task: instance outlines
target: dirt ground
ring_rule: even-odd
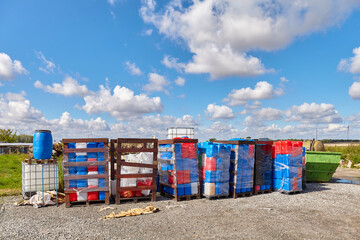
[[[98,220],[113,211],[117,212],[136,207],[145,207],[150,202],[132,203],[128,202],[120,205],[110,204],[115,210],[98,211],[105,205],[93,205],[89,207],[82,206],[67,208],[63,205],[58,207],[48,207],[37,209],[30,206],[17,207],[12,203],[20,197],[5,197],[0,200],[0,239],[143,239],[275,239],[360,239],[360,210],[359,206],[360,198],[360,185],[354,184],[332,183],[311,183],[303,193],[292,195],[285,195],[277,192],[242,198],[233,199],[229,198],[214,200],[203,199],[177,202],[159,197],[153,205],[160,208],[160,212],[147,215],[107,220]],[[343,170],[339,170],[338,174]]]

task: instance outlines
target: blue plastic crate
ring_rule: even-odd
[[[78,179],[76,182],[77,189],[78,188],[87,188],[88,186],[88,180],[86,179]]]
[[[218,145],[216,144],[209,144],[206,149],[206,156],[209,157],[217,157],[218,155],[218,150],[219,152]]]
[[[98,156],[97,152],[87,152],[87,157],[90,158],[97,158]]]
[[[198,182],[198,173],[196,172],[190,172],[190,182]]]
[[[171,153],[173,152],[160,152],[160,158],[163,159],[171,159],[173,154]]]
[[[76,162],[83,162],[87,161],[87,156],[81,155],[80,156],[76,156]]]
[[[161,171],[168,171],[168,167],[169,165],[165,163],[161,163]]]
[[[300,191],[302,190],[302,178],[297,178],[297,190]]]
[[[71,149],[75,149],[76,147],[76,143],[68,143],[68,148]]]
[[[176,162],[176,170],[179,171],[185,170],[183,168],[183,159],[179,158],[181,159],[177,159],[175,160]]]
[[[99,200],[105,200],[105,192],[104,191],[100,191],[99,194]]]
[[[76,188],[77,186],[76,180],[69,180],[69,188]]]
[[[177,195],[180,196],[184,196],[185,194],[184,184],[178,184],[177,187]],[[190,191],[191,193],[191,188]]]
[[[95,142],[91,142],[87,143],[86,147],[87,145],[87,148],[97,148],[97,145],[99,145]]]
[[[216,175],[215,182],[223,182],[224,180],[224,171],[216,171]]]
[[[205,171],[205,179],[204,181],[208,183],[212,183],[216,182],[216,171]]]
[[[219,195],[223,194],[223,184],[225,183],[215,183],[215,195]]]
[[[69,175],[75,175],[76,173],[76,168],[74,167],[69,167]]]
[[[104,174],[105,172],[105,166],[103,166],[99,165],[98,168],[98,173],[100,174]]]
[[[105,179],[104,178],[100,178],[98,179],[99,187],[105,187]]]
[[[182,170],[190,170],[190,159],[188,158],[183,158],[182,161]]]
[[[184,195],[191,195],[191,184],[189,183],[183,184],[184,186]]]
[[[77,167],[76,168],[76,174],[79,175],[87,175],[87,167],[85,166],[79,166]]]

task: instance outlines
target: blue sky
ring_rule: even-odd
[[[358,138],[360,123],[359,101],[360,97],[360,1],[286,1],[280,0],[272,1],[262,0],[241,2],[233,0],[179,1],[132,1],[128,0],[76,1],[9,1],[0,2],[0,128],[16,129],[20,133],[32,134],[35,129],[44,128],[52,130],[55,138],[99,136],[106,137],[149,137],[153,135],[164,139],[166,127],[179,126],[195,127],[195,135],[203,141],[209,138],[256,137],[285,138],[314,138],[316,128],[320,138],[346,138],[346,128],[350,126],[350,138]]]

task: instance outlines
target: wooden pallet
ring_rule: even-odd
[[[127,198],[120,198],[120,201],[131,201],[131,200],[135,203],[139,202],[139,200],[141,201],[143,200],[152,201],[152,196],[151,194],[148,196],[137,197]]]
[[[183,196],[179,196],[175,197],[174,195],[164,192],[161,192],[160,195],[164,197],[170,198],[177,202],[178,201],[184,201],[182,200],[188,201],[192,199],[201,199],[201,195],[199,194],[187,195]]]
[[[237,193],[233,194],[235,193],[230,193],[230,196],[234,197],[232,198],[243,197],[248,197],[253,195],[253,191],[249,192]]]
[[[221,195],[214,195],[210,196],[206,195],[203,195],[204,197],[210,200],[216,199],[227,198],[229,197],[229,194],[223,194]]]
[[[134,202],[139,200],[142,198],[150,199],[152,201],[156,201],[156,193],[157,185],[156,187],[157,169],[158,141],[157,139],[124,138],[119,138],[110,140],[110,153],[111,175],[111,179],[116,181],[116,196],[115,201],[118,206],[122,200],[128,200],[132,199]],[[142,152],[153,153],[153,164],[149,164],[126,162],[122,160],[122,156],[131,153],[140,153]],[[121,187],[121,180],[127,178],[152,178],[152,186],[143,186]],[[152,190],[149,197],[122,198],[119,192],[126,191],[140,191],[143,190]],[[138,167],[143,168],[147,168],[152,169],[152,173],[125,174],[121,173],[122,166]]]
[[[273,191],[270,189],[266,189],[268,190],[263,190],[255,191],[257,190],[253,191],[253,195],[263,194],[270,193]]]
[[[87,200],[89,201],[74,201],[70,202],[69,207],[81,207],[79,206],[83,207],[84,206],[89,207],[91,205],[104,204],[109,205],[106,200],[89,200],[91,201]]]
[[[69,207],[75,203],[90,205],[91,202],[95,202],[109,204],[109,186],[108,151],[108,138],[83,138],[79,139],[63,139],[64,149],[63,148],[64,156],[63,166],[64,178],[64,182],[65,202],[66,207]],[[70,153],[76,153],[79,152],[104,152],[104,161],[96,161],[74,162],[67,162],[69,152]],[[69,193],[76,193],[76,191],[93,192],[105,192],[105,200],[85,201],[80,201],[70,202]],[[69,181],[72,180],[88,179],[92,179],[96,178],[100,178],[104,179],[105,187],[78,188],[75,190],[69,187]],[[95,175],[73,175],[69,174],[69,167],[77,167],[79,166],[87,167],[90,166],[104,166],[104,173]],[[68,146],[69,143],[88,143],[91,142],[103,143],[105,145],[101,148],[73,148],[69,149]]]
[[[57,163],[57,160],[55,159],[44,159],[38,160],[33,158],[31,159],[25,159],[24,162],[28,164],[52,164]]]

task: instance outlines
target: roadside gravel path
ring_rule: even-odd
[[[287,195],[277,193],[265,194],[243,198],[212,200],[204,199],[178,202],[178,203],[162,198],[152,204],[160,209],[160,212],[154,214],[103,221],[98,219],[114,211],[116,212],[136,207],[145,207],[150,202],[128,203],[118,205],[110,204],[117,209],[98,212],[103,205],[85,207],[79,206],[66,209],[64,205],[57,207],[48,207],[37,209],[30,206],[18,207],[12,204],[20,197],[5,197],[0,200],[0,239],[143,239],[268,239],[360,239],[360,185],[334,183],[320,184],[309,184],[307,189],[303,194]]]

